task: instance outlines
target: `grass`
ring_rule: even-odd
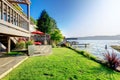
[[[25,55],[25,53],[23,52],[19,52],[15,51],[13,52],[5,53],[0,57],[5,57],[12,56],[16,56]]]
[[[66,48],[54,48],[53,50],[53,54],[52,54],[48,56],[31,57],[24,62],[18,67],[15,69],[9,74],[4,78],[1,80],[120,80],[120,73],[114,71],[102,65],[91,60],[86,58],[80,54],[78,54],[74,51]]]
[[[5,54],[11,56],[19,55],[23,55],[25,53],[21,52],[12,52]]]

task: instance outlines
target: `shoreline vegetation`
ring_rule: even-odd
[[[111,47],[119,52],[120,52],[120,46],[114,45],[111,46]]]
[[[117,55],[117,54],[113,52],[111,54],[110,52],[104,53],[104,60],[99,58],[100,57],[96,57],[88,52],[79,50],[76,49],[71,47],[66,47],[68,48],[72,50],[73,50],[79,54],[83,55],[84,56],[89,59],[101,64],[110,68],[113,70],[118,71],[116,72],[120,72],[120,59]]]
[[[82,54],[85,54],[84,50],[83,52],[82,50],[81,54],[79,54],[75,51],[67,48],[53,48],[53,54],[47,56],[43,56],[31,57],[29,58],[19,66],[10,73],[5,77],[1,80],[119,80],[120,74],[120,73],[113,70],[94,61],[81,55]],[[88,56],[91,56],[87,54],[86,54]]]

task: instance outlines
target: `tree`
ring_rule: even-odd
[[[37,21],[38,30],[39,30],[45,33],[50,33],[51,29],[50,24],[50,19],[51,19],[48,14],[44,9],[41,14],[41,15]]]
[[[58,29],[57,26],[57,25],[56,21],[52,18],[51,17],[50,24],[51,28],[51,32],[52,32],[56,29]]]
[[[62,42],[63,36],[60,30],[56,29],[50,34],[51,36],[52,43],[58,44],[61,40]]]
[[[30,17],[30,21],[36,25],[37,23],[37,22],[34,18]]]
[[[57,26],[57,24],[55,20],[56,19],[54,19],[48,15],[48,13],[44,10],[43,10],[38,20],[37,21],[38,30],[39,30],[45,33],[50,34],[52,42],[53,43],[56,45],[57,44],[63,39],[63,37],[61,33],[61,32]]]

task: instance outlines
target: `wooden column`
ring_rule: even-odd
[[[29,21],[30,18],[30,4],[27,4],[27,17]]]
[[[20,16],[18,14],[18,25],[20,28]]]
[[[9,21],[11,24],[11,8],[9,6]]]
[[[9,35],[7,39],[8,42],[7,53],[9,53],[11,48],[11,41]]]
[[[1,20],[1,16],[2,6],[2,1],[0,1],[0,9],[1,7],[0,12],[0,18]]]
[[[6,3],[6,20],[8,23],[8,7]]]
[[[14,25],[16,25],[16,12],[14,12]]]
[[[16,16],[17,18],[17,26],[19,26],[18,14],[18,12]]]
[[[14,11],[12,9],[12,15],[13,19],[12,22],[14,25]]]
[[[29,21],[28,24],[28,29],[30,32],[30,4],[27,4],[27,17]]]
[[[2,21],[3,19],[4,15],[3,17],[4,13],[4,4],[2,0],[1,3],[1,17]]]
[[[19,27],[21,27],[21,18],[19,14]]]
[[[27,25],[28,25],[28,30],[30,33],[30,4],[27,4],[27,17],[29,21]],[[30,37],[29,35],[29,39],[30,41]]]
[[[10,14],[11,12],[10,16],[11,14],[11,18],[10,18],[12,25],[13,23],[13,11],[12,8]]]

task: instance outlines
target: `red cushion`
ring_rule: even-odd
[[[43,43],[39,42],[34,42],[35,45],[41,45]]]

